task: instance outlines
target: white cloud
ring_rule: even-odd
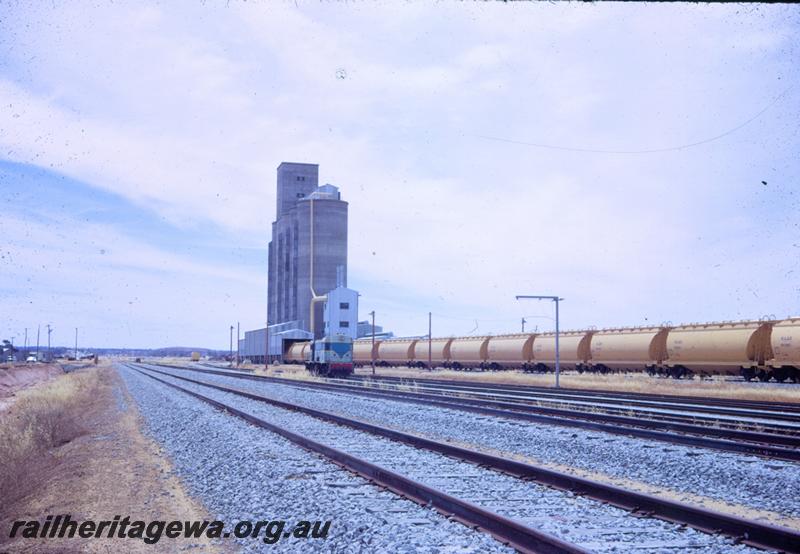
[[[21,309],[8,311],[5,324],[10,332],[35,322],[50,322],[59,327],[78,326],[99,345],[113,345],[124,339],[126,346],[144,346],[156,344],[182,344],[201,345],[210,340],[220,346],[222,334],[211,340],[207,320],[233,321],[245,315],[253,324],[261,319],[245,313],[246,308],[260,301],[264,295],[265,280],[262,273],[242,267],[230,268],[213,262],[164,250],[120,232],[112,226],[83,222],[64,214],[56,214],[38,221],[6,214],[0,226],[4,238],[2,268],[5,286],[12,286],[11,292],[0,297],[5,307],[17,301]]]
[[[236,235],[243,245],[265,247],[274,204],[275,167],[282,160],[320,162],[322,180],[338,184],[350,205],[350,276],[362,286],[362,302],[424,313],[427,303],[460,315],[513,320],[523,311],[512,299],[519,292],[560,292],[572,299],[566,316],[578,325],[641,323],[645,319],[712,319],[800,309],[795,289],[781,277],[796,266],[780,246],[797,230],[784,227],[767,233],[749,204],[766,168],[781,167],[778,182],[789,183],[800,177],[797,159],[784,162],[799,146],[791,125],[794,94],[738,134],[704,147],[665,154],[623,157],[540,149],[480,139],[480,135],[586,148],[641,149],[678,145],[716,134],[750,117],[774,96],[776,83],[798,80],[792,64],[792,8],[763,8],[763,16],[739,18],[728,7],[488,5],[307,5],[247,3],[230,6],[62,6],[13,15],[31,26],[15,29],[16,65],[0,79],[0,150],[7,159],[49,167],[122,196],[186,228],[211,224]],[[179,272],[186,260],[170,258],[131,244],[142,256]],[[385,316],[401,333],[418,331],[412,317]],[[207,279],[231,279],[234,268],[218,274],[203,266]],[[779,213],[796,204],[796,197],[772,206]],[[102,231],[87,226],[85,240]]]

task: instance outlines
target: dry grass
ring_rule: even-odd
[[[255,374],[259,375],[303,381],[324,381],[323,377],[310,374],[303,365],[288,364],[284,365],[270,365],[266,372],[263,365],[255,365],[246,367],[243,365],[238,369],[252,369]]]
[[[800,403],[800,385],[789,384],[777,385],[766,385],[759,383],[746,383],[726,381],[723,376],[716,376],[710,379],[698,379],[680,380],[652,377],[642,373],[625,373],[605,375],[593,374],[579,374],[575,372],[562,372],[560,379],[561,386],[566,388],[654,394],[679,395],[696,397],[721,398]],[[554,386],[554,374],[531,374],[518,371],[476,372],[445,370],[431,371],[398,367],[377,369],[377,376],[389,376],[413,379],[449,379],[455,381],[548,387]],[[367,376],[371,374],[371,368],[357,368],[356,374]]]
[[[16,501],[37,488],[44,478],[44,468],[48,467],[53,450],[73,440],[86,432],[85,407],[91,403],[101,385],[101,379],[98,371],[92,369],[63,375],[41,385],[21,391],[13,404],[0,420],[0,496],[3,500],[0,510],[7,509]],[[0,519],[7,514],[0,513]]]
[[[27,469],[25,478],[34,480],[28,491],[11,506],[5,506],[5,498],[0,498],[1,509],[6,515],[0,519],[0,552],[24,554],[62,554],[68,552],[103,554],[122,551],[133,554],[156,554],[189,550],[206,553],[233,552],[232,546],[212,544],[206,539],[182,539],[149,545],[139,541],[126,541],[122,546],[119,539],[97,538],[85,539],[73,538],[42,540],[7,537],[11,523],[16,520],[41,520],[49,514],[69,514],[76,520],[107,520],[118,514],[129,515],[133,520],[156,521],[213,519],[202,505],[189,496],[160,444],[145,436],[140,427],[142,420],[135,401],[126,390],[124,383],[110,363],[101,361],[100,367],[85,370],[97,373],[97,385],[92,393],[93,386],[79,387],[74,398],[85,397],[80,420],[86,427],[80,436],[58,447],[50,448],[41,459],[43,463]]]

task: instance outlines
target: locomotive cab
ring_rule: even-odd
[[[345,376],[353,374],[353,339],[345,335],[333,335],[312,342],[306,363],[306,368],[313,374],[327,376]]]

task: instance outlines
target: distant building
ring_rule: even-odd
[[[280,359],[285,351],[291,343],[299,341],[307,341],[311,339],[311,333],[298,328],[299,322],[294,321],[269,326],[269,342],[270,362]],[[264,363],[264,355],[266,343],[265,328],[244,332],[244,338],[239,340],[239,355],[242,360],[247,359],[254,363]]]
[[[359,321],[357,324],[357,338],[371,338],[373,333],[371,321]],[[383,332],[383,326],[375,325],[375,339],[386,339],[393,338],[394,334],[391,332]]]
[[[268,319],[271,325],[297,321],[295,329],[313,332],[314,336],[322,336],[324,330],[322,301],[315,303],[314,327],[312,331],[310,311],[312,295],[322,296],[338,286],[347,287],[347,241],[348,203],[342,200],[338,187],[330,185],[318,186],[318,164],[282,162],[278,167],[276,219],[272,225],[272,239],[269,244],[268,279]]]

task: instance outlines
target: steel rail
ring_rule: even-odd
[[[781,414],[727,413],[696,410],[690,406],[668,405],[638,407],[615,404],[616,400],[608,398],[581,398],[561,399],[541,397],[521,392],[469,389],[444,385],[421,385],[417,382],[409,383],[338,379],[327,378],[326,382],[334,384],[353,385],[374,389],[393,390],[411,389],[417,392],[433,394],[447,397],[454,396],[492,401],[496,400],[522,406],[530,406],[566,410],[577,414],[586,413],[599,413],[703,426],[733,429],[800,437],[800,415]]]
[[[745,423],[754,432],[800,436],[800,413],[794,414],[792,408],[781,412],[765,410],[754,412],[747,408],[724,408],[704,407],[700,404],[664,403],[660,404],[656,401],[630,401],[602,395],[564,394],[550,390],[529,390],[523,387],[508,387],[496,384],[489,386],[466,384],[452,380],[410,379],[390,377],[364,378],[357,376],[346,378],[327,378],[325,382],[349,385],[360,384],[366,388],[381,387],[383,383],[392,386],[412,386],[420,388],[424,392],[446,396],[451,392],[462,397],[466,395],[479,398],[495,398],[523,405],[536,404],[571,411],[577,414],[598,410],[611,415],[625,415],[641,417],[691,425],[711,425],[742,430]],[[741,417],[752,417],[756,420],[742,422]],[[795,443],[789,442],[785,444],[800,444],[800,440]],[[758,421],[758,417],[763,419],[771,421]],[[223,369],[204,364],[214,369]],[[240,372],[248,375],[252,372]],[[679,413],[683,409],[687,413]]]
[[[392,382],[370,381],[327,378],[326,382],[347,385],[356,384],[365,388],[396,389],[412,388],[416,391],[444,396],[455,396],[487,400],[496,400],[524,406],[533,405],[573,411],[577,413],[600,412],[612,415],[626,415],[632,417],[654,419],[690,424],[735,427],[741,429],[741,425],[746,424],[752,428],[768,429],[781,434],[800,434],[800,415],[793,415],[785,413],[757,414],[750,412],[735,413],[713,412],[709,410],[696,410],[689,406],[667,405],[634,406],[616,404],[616,400],[607,398],[575,398],[563,399],[532,395],[528,393],[508,391],[471,389],[445,385],[421,385],[417,382],[406,384]]]
[[[288,410],[305,414],[323,420],[452,457],[515,476],[616,506],[642,516],[652,517],[674,523],[684,524],[707,533],[722,533],[736,540],[758,548],[800,552],[800,532],[768,524],[757,523],[738,517],[638,492],[517,461],[391,429],[327,412],[275,399],[240,389],[176,375],[150,368],[145,370],[209,388],[233,394]]]
[[[171,383],[128,365],[132,370],[207,403],[216,408],[236,416],[254,425],[276,434],[307,450],[321,455],[347,469],[401,496],[406,497],[425,507],[432,507],[444,515],[452,517],[470,527],[486,532],[502,542],[524,553],[550,553],[589,554],[585,549],[465,501],[342,451],[294,433],[232,406]]]
[[[451,386],[468,387],[479,387],[487,389],[505,389],[521,392],[541,393],[556,396],[562,395],[566,397],[573,396],[578,397],[583,396],[591,398],[597,396],[606,396],[633,401],[687,404],[696,404],[702,407],[711,406],[772,411],[800,413],[800,403],[791,403],[751,400],[742,400],[719,398],[703,398],[695,396],[688,396],[630,392],[596,389],[559,388],[558,391],[550,387],[530,385],[507,384],[490,382],[463,381],[454,379],[440,379],[421,377],[411,377],[355,375],[348,378],[353,380],[399,382],[432,383]]]
[[[192,368],[167,364],[148,364],[188,371],[213,374],[242,379],[277,383],[290,386],[320,389],[380,398],[388,398],[404,402],[452,409],[500,417],[609,433],[683,445],[792,461],[800,461],[800,450],[781,447],[774,444],[795,444],[796,437],[715,428],[584,412],[575,413],[563,410],[472,399],[458,398],[412,392],[371,389],[355,385],[335,385],[323,382],[304,381],[198,368]]]
[[[710,406],[697,403],[673,401],[628,399],[606,394],[575,394],[550,391],[528,390],[521,388],[511,388],[495,384],[488,386],[481,384],[465,384],[455,381],[447,382],[422,379],[399,379],[379,377],[375,378],[361,378],[357,376],[345,380],[366,383],[384,383],[434,389],[438,386],[454,390],[484,394],[506,393],[515,395],[518,400],[540,401],[556,403],[560,401],[575,402],[602,402],[619,404],[620,407],[608,408],[624,410],[630,407],[657,409],[688,410],[692,412],[741,417],[766,418],[776,420],[798,422],[800,418],[800,407],[785,409],[775,409],[728,406]]]

